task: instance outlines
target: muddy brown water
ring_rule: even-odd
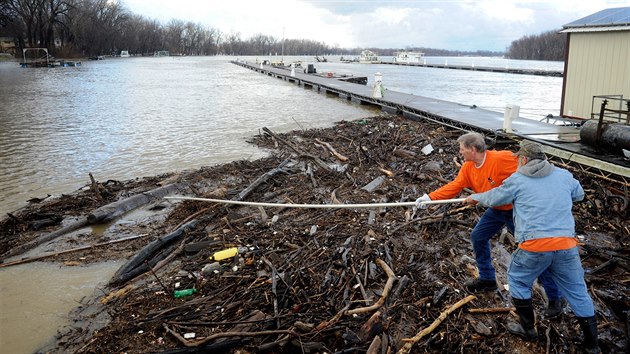
[[[68,312],[79,305],[78,301],[83,297],[91,295],[94,291],[95,281],[100,282],[111,277],[114,273],[123,263],[122,261],[113,261],[86,266],[71,267],[50,263],[39,262],[15,266],[10,269],[0,270],[0,325],[2,353],[31,353],[46,344],[56,332],[56,329],[68,323]]]

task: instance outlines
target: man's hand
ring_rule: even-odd
[[[416,200],[416,208],[420,209],[424,209],[428,206],[422,202],[432,201],[431,200],[431,199],[426,193]]]
[[[476,205],[478,202],[473,199],[471,194],[465,199],[464,203],[474,205]]]

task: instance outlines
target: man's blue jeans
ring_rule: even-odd
[[[479,273],[480,280],[496,280],[495,270],[492,264],[490,244],[490,239],[500,231],[505,224],[510,232],[514,233],[513,213],[512,210],[505,211],[488,208],[482,216],[480,220],[473,229],[471,236],[471,240]],[[545,291],[548,299],[552,300],[556,300],[560,299],[560,292],[548,271],[544,271],[539,274],[538,278]]]
[[[588,294],[584,278],[584,274],[577,246],[570,249],[545,252],[529,252],[519,248],[514,252],[508,271],[508,281],[511,297],[521,299],[530,299],[532,295],[531,288],[534,281],[542,272],[547,272],[555,282],[575,313],[576,317],[589,317],[595,314],[592,300]]]

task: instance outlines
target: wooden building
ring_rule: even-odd
[[[621,121],[625,123],[630,115],[622,111],[629,111],[630,97],[630,7],[606,9],[570,23],[563,26],[562,33],[567,33],[567,40],[561,108],[561,116],[570,118],[587,119],[599,118],[602,101],[607,100],[607,109],[612,110],[606,113],[605,119],[609,121]]]
[[[13,37],[4,37],[0,36],[0,53],[8,53],[15,57],[16,54],[16,49],[15,42]]]

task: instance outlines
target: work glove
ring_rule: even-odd
[[[424,202],[431,201],[431,199],[426,193],[424,194],[416,200],[416,208],[420,209],[424,209],[427,208],[427,205],[421,202]]]

